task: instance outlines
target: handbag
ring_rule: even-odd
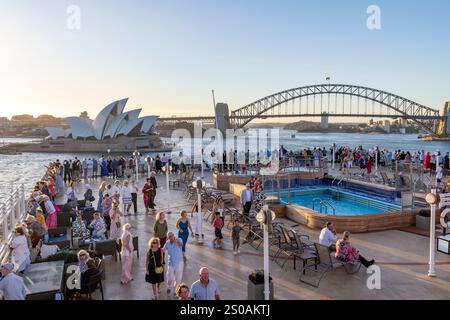
[[[155,273],[158,274],[162,274],[164,272],[164,268],[163,266],[157,267],[156,268],[156,264],[155,253],[153,253],[153,258],[155,266]]]

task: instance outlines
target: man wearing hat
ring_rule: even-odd
[[[0,291],[3,291],[4,300],[25,300],[25,288],[24,283],[22,278],[13,273],[14,265],[11,263],[5,263],[0,266],[0,271],[3,278],[0,282]]]

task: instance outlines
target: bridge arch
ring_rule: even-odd
[[[253,120],[258,118],[271,117],[267,113],[275,108],[291,101],[305,97],[320,95],[328,95],[328,101],[330,101],[330,95],[340,95],[361,98],[385,106],[387,110],[387,114],[377,113],[367,113],[367,107],[364,114],[360,109],[358,101],[358,109],[356,114],[348,113],[330,113],[330,106],[325,112],[329,117],[341,117],[358,116],[373,117],[402,118],[410,120],[414,122],[429,132],[436,133],[438,121],[441,119],[439,111],[423,105],[406,98],[384,91],[367,87],[353,85],[339,84],[318,84],[289,89],[267,96],[231,112],[230,117],[232,127],[237,128],[241,128]],[[291,114],[291,116],[317,116],[319,117],[325,113],[321,111],[320,113]],[[390,110],[394,112],[391,115]]]

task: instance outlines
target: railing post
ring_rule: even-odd
[[[24,184],[21,184],[21,201],[22,209],[21,214],[24,215],[25,215],[27,207],[25,206],[27,206],[25,197],[25,193]]]
[[[10,201],[11,199],[10,208],[10,222],[11,230],[13,230],[15,225],[15,204],[14,195],[11,195]]]
[[[8,229],[7,216],[6,211],[6,207],[4,204],[1,209],[1,215],[0,220],[1,220],[3,225],[2,228],[2,233],[1,244],[6,244],[9,234]]]

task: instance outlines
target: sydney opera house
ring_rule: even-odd
[[[137,150],[142,152],[161,151],[165,151],[170,150],[164,146],[159,136],[156,132],[154,125],[159,116],[151,116],[139,117],[141,109],[137,109],[129,111],[124,111],[128,99],[122,99],[111,103],[101,110],[101,111],[94,120],[82,117],[69,117],[65,119],[69,127],[68,129],[56,128],[50,127],[46,128],[49,134],[47,138],[44,142],[25,146],[21,151],[34,152],[93,152],[104,153],[108,152],[115,153],[131,152]]]
[[[89,119],[81,117],[67,117],[66,121],[70,128],[66,130],[59,128],[46,127],[49,134],[49,139],[55,140],[65,138],[102,141],[101,140],[117,138],[121,136],[130,137],[137,137],[154,133],[154,124],[159,116],[149,116],[138,118],[142,109],[137,109],[125,112],[124,111],[128,99],[122,99],[111,103],[102,110],[93,121]]]

